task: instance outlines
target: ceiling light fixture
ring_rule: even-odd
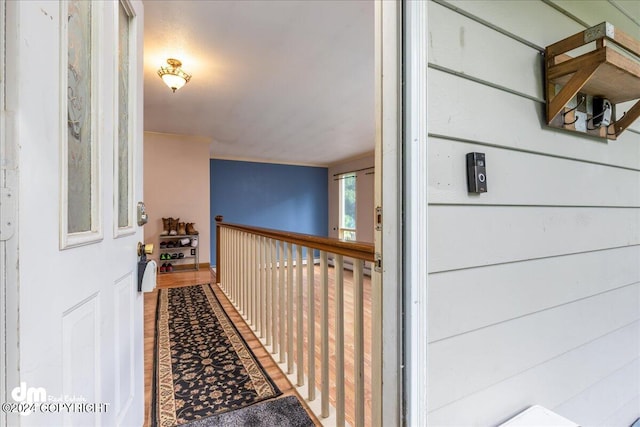
[[[191,75],[187,73],[181,68],[182,64],[180,60],[171,58],[167,59],[168,67],[162,67],[158,70],[158,74],[169,88],[171,88],[174,93],[188,82],[190,81]]]

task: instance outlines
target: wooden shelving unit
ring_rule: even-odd
[[[170,271],[159,271],[159,274],[173,273],[173,272],[189,270],[199,270],[199,245],[192,246],[193,239],[199,239],[199,235],[195,234],[193,235],[169,235],[159,236],[160,243],[164,242],[167,243],[172,242],[175,246],[169,247],[158,245],[160,254],[183,254],[183,256],[169,259],[159,259],[160,265],[165,264],[171,264],[174,270]],[[189,239],[189,245],[179,245],[179,242],[184,239]],[[181,262],[187,261],[186,265]]]
[[[565,110],[568,103],[580,93],[595,97],[608,99],[613,105],[634,100],[638,100],[620,119],[613,117],[610,126],[596,129],[595,135],[614,140],[640,116],[640,42],[606,22],[600,24],[546,47],[545,54],[545,73],[547,96],[547,124],[558,127],[563,127],[563,120],[558,121],[558,116]],[[596,48],[573,58],[566,53],[595,42]]]

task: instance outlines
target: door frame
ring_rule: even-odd
[[[7,374],[6,352],[6,318],[4,314],[8,307],[6,295],[7,269],[6,257],[7,243],[0,241],[0,335],[0,402],[6,402],[7,392],[6,388],[7,384],[6,378]],[[6,130],[5,95],[6,65],[5,58],[6,18],[6,0],[0,0],[0,21],[2,24],[2,31],[0,34],[0,66],[2,70],[0,74],[0,112],[1,116],[0,123],[0,188],[5,188],[5,148]],[[7,425],[6,413],[3,410],[0,414],[0,425]],[[4,215],[0,212],[0,221]]]
[[[8,387],[19,383],[18,348],[19,344],[18,335],[18,266],[19,254],[18,250],[19,228],[17,210],[19,197],[18,190],[17,135],[15,134],[16,124],[14,112],[16,107],[17,91],[16,65],[14,61],[7,61],[7,58],[15,58],[17,46],[17,7],[14,1],[0,0],[0,20],[3,24],[3,31],[0,35],[0,64],[4,76],[0,81],[0,188],[10,190],[12,204],[3,206],[0,216],[5,221],[7,215],[11,217],[13,232],[10,238],[0,241],[0,285],[1,305],[0,310],[3,314],[0,318],[0,402],[7,402],[10,394]],[[18,413],[9,413],[2,411],[0,415],[0,425],[19,425],[20,421]]]
[[[374,17],[375,97],[375,206],[382,208],[381,227],[377,227],[374,233],[375,253],[380,255],[381,264],[372,271],[372,313],[379,313],[372,320],[372,377],[373,381],[372,396],[372,425],[401,425],[403,421],[403,329],[402,313],[403,297],[403,229],[402,206],[403,191],[402,166],[402,142],[403,138],[402,111],[402,17],[403,1],[376,1]]]
[[[404,38],[403,54],[404,72],[404,142],[403,146],[404,186],[404,280],[404,330],[405,344],[404,348],[405,384],[405,425],[418,425],[426,422],[428,410],[427,390],[428,378],[428,222],[428,71],[428,37],[427,2],[406,1],[405,5],[403,34]]]
[[[376,76],[376,171],[376,206],[382,206],[382,228],[375,232],[376,252],[382,254],[382,272],[374,275],[373,312],[382,314],[381,319],[373,319],[374,338],[373,343],[373,369],[378,370],[382,380],[381,390],[372,392],[372,408],[381,408],[374,414],[373,425],[419,425],[427,421],[428,318],[427,301],[428,279],[428,153],[427,101],[428,39],[427,3],[403,0],[396,2],[376,2]],[[381,280],[382,286],[376,286],[376,280]]]

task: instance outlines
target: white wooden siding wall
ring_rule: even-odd
[[[636,123],[616,141],[608,142],[549,129],[544,126],[543,47],[605,20],[639,37],[640,6],[630,2],[536,1],[439,1],[429,2],[429,236],[429,425],[497,425],[533,404],[541,404],[582,425],[630,425],[640,414],[640,123]],[[473,150],[487,153],[488,193],[476,197],[466,194],[465,154]],[[626,6],[634,21],[614,6]]]

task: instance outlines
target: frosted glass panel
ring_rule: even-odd
[[[68,162],[68,204],[67,208],[68,216],[68,233],[91,231],[92,227],[92,155],[91,108],[91,2],[80,0],[73,0],[68,3],[68,86],[67,90],[68,102],[68,140],[67,144]]]
[[[129,16],[122,3],[119,3],[119,39],[118,88],[119,92],[118,97],[118,188],[118,227],[122,228],[130,226],[130,211],[131,207],[129,201],[130,178],[129,163],[129,75],[129,35],[130,21]]]

